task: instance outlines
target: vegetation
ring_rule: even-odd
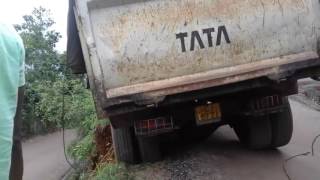
[[[104,164],[100,164],[95,171],[90,172],[86,173],[74,174],[70,177],[67,179],[72,180],[129,180],[134,178],[130,175],[125,167],[126,166],[122,164],[118,164],[112,163],[114,164],[108,163],[102,163]]]
[[[122,164],[103,164],[99,166],[96,171],[93,178],[95,180],[124,180],[131,179],[130,175],[128,174],[126,169],[124,165]]]
[[[33,10],[32,15],[25,15],[23,23],[15,26],[16,30],[18,31],[24,42],[26,53],[26,86],[25,101],[23,109],[23,132],[26,137],[57,130],[63,126],[70,128],[83,127],[86,134],[92,129],[96,120],[95,112],[91,94],[84,86],[85,77],[72,75],[66,65],[66,54],[58,52],[55,48],[57,43],[61,37],[61,34],[51,29],[55,22],[50,17],[50,11],[40,7]]]
[[[51,18],[48,10],[41,7],[33,10],[32,14],[23,16],[23,23],[14,26],[24,41],[26,52],[26,83],[25,102],[23,108],[23,131],[24,137],[28,137],[61,129],[62,127],[69,128],[77,128],[80,136],[80,140],[71,145],[67,150],[76,162],[83,162],[92,161],[93,157],[101,158],[97,153],[95,141],[97,137],[95,131],[97,126],[105,128],[109,121],[98,121],[96,117],[93,99],[90,91],[85,88],[86,76],[76,76],[72,74],[66,64],[66,53],[60,53],[55,49],[56,45],[61,37],[61,34],[51,29],[55,22]],[[107,163],[111,161],[96,160],[93,164],[95,169],[86,168],[86,172],[75,176],[76,179],[128,179],[124,166],[114,163]],[[112,150],[112,144],[105,145],[104,141],[101,144]],[[102,136],[102,140],[107,139]]]

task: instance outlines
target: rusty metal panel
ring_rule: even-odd
[[[320,6],[318,0],[121,0],[77,0],[79,13],[83,20],[86,39],[92,58],[90,62],[96,79],[102,84],[105,91],[114,97],[137,93],[141,93],[145,89],[129,92],[134,86],[141,86],[145,83],[162,82],[167,85],[175,78],[189,76],[195,77],[204,73],[232,67],[251,67],[252,71],[257,71],[256,66],[263,63],[272,73],[276,73],[276,69],[267,64],[270,60],[290,55],[317,52],[320,32]],[[188,81],[179,81],[180,85],[186,85]],[[119,93],[115,92],[122,89],[126,90]],[[206,76],[208,82],[212,76]],[[267,75],[261,72],[256,74]],[[234,79],[238,78],[233,74]],[[241,72],[241,68],[236,70]]]

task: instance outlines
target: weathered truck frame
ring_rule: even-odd
[[[244,139],[239,130],[244,127],[231,119],[243,115],[253,117],[269,115],[278,111],[286,113],[286,119],[291,119],[290,108],[285,96],[297,93],[297,79],[319,75],[320,65],[319,55],[320,43],[320,4],[318,0],[253,0],[249,1],[233,0],[115,0],[76,0],[73,9],[79,32],[80,40],[91,88],[93,92],[99,117],[110,117],[115,132],[119,129],[134,127],[137,131],[137,120],[156,119],[155,123],[164,120],[158,117],[164,117],[171,120],[172,130],[181,128],[173,117],[188,119],[180,114],[171,111],[172,107],[191,110],[200,105],[220,102],[223,114],[231,114],[215,125],[228,124],[235,128],[240,140]],[[281,137],[288,137],[280,143],[272,143],[274,147],[284,145],[290,140],[292,128],[288,121],[289,130]],[[271,100],[264,108],[259,107],[257,112],[246,106]],[[140,148],[142,156],[149,153],[145,149],[152,149],[144,140]],[[120,160],[132,161],[132,154],[129,159],[120,149],[118,155]],[[250,141],[251,145],[255,148],[264,148],[268,145],[255,145]],[[281,97],[281,103],[273,103]],[[232,106],[241,108],[229,110]],[[122,136],[129,133],[128,129]],[[119,145],[118,149],[124,148]]]

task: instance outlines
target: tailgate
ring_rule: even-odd
[[[317,44],[320,33],[319,18],[320,8],[318,0],[279,0],[275,1],[265,0],[154,0],[92,0],[87,2],[88,11],[80,11],[80,16],[88,18],[91,34],[87,35],[87,40],[96,54],[98,64],[101,71],[102,81],[108,98],[122,96],[206,81],[216,78],[226,77],[269,68],[274,68],[280,65],[312,58],[317,58]],[[265,72],[261,71],[254,76],[263,76],[269,73],[277,73],[275,69]],[[84,3],[79,0],[78,3]]]

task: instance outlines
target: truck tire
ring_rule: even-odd
[[[237,122],[234,126],[235,133],[236,133],[241,143],[248,147],[248,148],[257,150],[261,149],[265,149],[270,147],[272,140],[272,136],[271,123],[268,117],[260,117],[258,118],[253,118],[246,120],[241,120]]]
[[[283,111],[275,114],[270,115],[271,124],[272,132],[272,140],[271,147],[274,148],[280,147],[288,144],[290,141],[292,137],[293,129],[293,121],[291,109],[290,104],[287,97],[285,97],[283,102],[285,107],[284,107]]]
[[[157,137],[138,137],[138,142],[140,151],[140,155],[142,162],[155,162],[161,160],[161,154],[160,149],[159,142]]]
[[[134,137],[133,133],[132,128],[128,127],[129,128],[120,128],[116,129],[112,127],[112,135],[115,152],[116,158],[118,161],[132,164],[135,163],[137,163],[137,148],[135,145],[134,141]]]

